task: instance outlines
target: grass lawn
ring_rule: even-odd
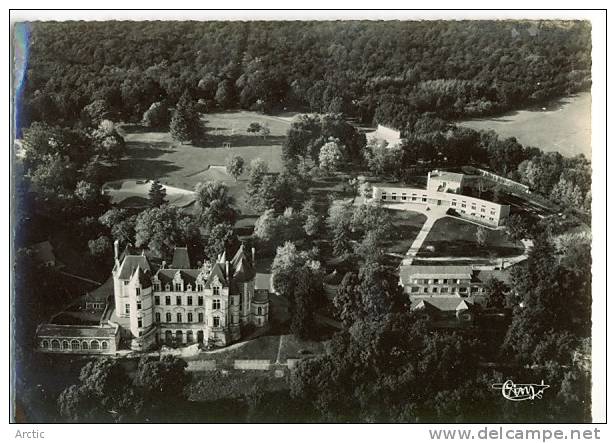
[[[280,354],[280,363],[286,363],[288,359],[296,359],[305,356],[312,356],[326,353],[325,352],[325,347],[323,342],[308,340],[301,340],[292,335],[284,335],[282,338],[282,344]]]
[[[386,243],[386,252],[390,253],[403,254],[407,252],[426,220],[426,215],[417,212],[398,210],[387,209],[387,211],[391,216],[393,224],[395,228],[394,239]]]
[[[418,258],[427,257],[510,257],[520,255],[525,251],[521,242],[511,242],[503,230],[488,230],[486,245],[478,246],[476,239],[476,232],[479,226],[451,217],[446,217],[436,221],[418,253]]]
[[[238,359],[243,360],[249,359],[262,360],[268,360],[273,363],[276,359],[280,340],[280,335],[264,335],[243,343],[238,347],[226,349],[213,353],[200,355],[198,359],[207,360],[216,360],[218,364],[223,364],[232,366],[234,361]]]
[[[210,180],[224,181],[229,187],[243,213],[250,214],[250,208],[245,208],[244,201],[245,176],[237,182],[224,171],[227,156],[240,155],[248,165],[252,159],[259,157],[266,161],[270,171],[279,173],[282,169],[281,148],[290,124],[290,114],[283,117],[268,116],[246,111],[234,111],[209,114],[205,114],[202,119],[205,132],[204,140],[198,144],[182,144],[173,140],[168,132],[153,131],[136,125],[126,125],[121,128],[127,145],[127,155],[114,171],[114,179],[159,179],[164,184],[184,189],[192,190],[197,183]],[[252,121],[267,125],[270,129],[270,135],[265,139],[259,135],[249,134],[246,130]],[[222,143],[230,143],[232,148],[224,148]]]
[[[288,388],[288,383],[286,377],[280,378],[275,378],[272,371],[238,371],[232,370],[225,374],[218,371],[212,371],[204,373],[194,373],[188,389],[190,401],[212,401],[222,399],[226,399],[243,398],[256,383],[266,392],[282,390]]]

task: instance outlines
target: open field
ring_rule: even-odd
[[[526,146],[534,146],[546,151],[556,151],[566,156],[573,156],[581,153],[590,159],[591,155],[591,95],[588,91],[577,95],[557,100],[542,107],[511,112],[499,117],[489,118],[481,118],[457,122],[460,125],[479,130],[494,130],[502,137],[516,137],[520,143]]]
[[[395,228],[394,239],[386,243],[386,253],[405,254],[408,250],[420,231],[427,218],[425,215],[417,212],[387,209],[391,216],[393,224]]]
[[[121,130],[127,144],[128,154],[114,171],[114,179],[158,179],[165,185],[191,191],[198,182],[213,180],[226,182],[243,212],[248,208],[243,207],[245,181],[242,176],[237,182],[227,174],[224,168],[228,155],[240,155],[248,165],[252,159],[259,157],[266,161],[271,172],[282,171],[281,148],[293,114],[286,114],[281,117],[269,116],[246,111],[205,114],[202,119],[205,132],[204,140],[198,145],[180,143],[173,140],[169,132],[154,131],[137,125],[124,125]],[[251,134],[246,131],[250,122],[258,122],[269,127],[270,135],[265,138],[259,135]],[[230,143],[230,148],[223,147],[223,143]]]
[[[475,257],[479,258],[502,257],[512,257],[524,253],[524,247],[521,242],[510,242],[503,230],[487,230],[487,240],[484,246],[478,246],[476,239],[476,232],[478,228],[475,224],[451,217],[445,217],[436,221],[418,253],[416,258],[429,257],[443,257],[443,261],[447,257]]]
[[[102,188],[104,194],[110,196],[111,203],[123,206],[135,206],[137,207],[149,205],[148,195],[152,182],[149,180],[120,180],[117,181],[105,183]],[[165,186],[166,196],[166,200],[172,205],[179,207],[184,207],[190,205],[195,201],[194,192],[187,190],[167,185]]]

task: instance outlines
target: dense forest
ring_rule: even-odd
[[[585,89],[590,86],[591,52],[590,26],[587,22],[462,21],[384,22],[349,21],[345,22],[168,22],[163,26],[158,22],[60,22],[32,23],[28,67],[19,129],[35,121],[71,126],[83,117],[83,109],[96,100],[103,100],[113,121],[139,120],[154,101],[167,100],[173,107],[185,89],[207,109],[239,107],[267,112],[288,109],[325,112],[342,112],[365,123],[377,121],[404,129],[413,124],[417,116],[429,112],[446,119],[491,114]]]

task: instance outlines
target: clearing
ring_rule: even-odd
[[[483,246],[478,245],[476,238],[477,225],[452,217],[447,217],[437,220],[425,240],[417,255],[418,259],[429,257],[440,257],[444,260],[450,257],[502,258],[518,256],[524,253],[524,245],[520,242],[513,242],[508,239],[504,230],[493,230],[487,229],[487,239]]]

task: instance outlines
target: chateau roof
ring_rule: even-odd
[[[441,279],[470,279],[472,275],[472,268],[469,266],[462,266],[456,265],[448,266],[414,265],[405,265],[400,267],[400,277],[403,282],[407,282],[410,278]]]
[[[142,288],[148,288],[152,286],[151,280],[151,276],[149,271],[145,271],[140,267],[142,266],[138,265],[136,271],[135,270],[136,277],[138,281]]]
[[[102,302],[107,300],[109,296],[113,295],[114,289],[113,277],[109,275],[109,278],[100,286],[86,294],[84,298],[86,301],[90,301],[94,302],[98,301]]]
[[[144,255],[126,255],[120,266],[118,278],[122,280],[127,280],[131,278],[138,266],[145,271],[151,271],[149,263],[147,259]]]
[[[176,269],[191,269],[190,262],[187,247],[175,247],[174,250],[172,262],[169,268]]]

